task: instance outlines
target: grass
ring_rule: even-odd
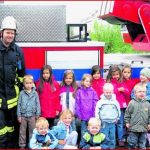
[[[105,42],[106,46],[105,44],[105,53],[127,53],[125,54],[134,53],[142,53],[144,52],[139,52],[133,49],[131,45],[132,44],[128,44],[124,43],[121,35],[121,26],[119,25],[104,24],[100,23],[97,21],[95,21],[92,30],[91,28],[90,37],[92,41],[98,41]]]

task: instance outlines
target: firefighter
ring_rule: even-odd
[[[12,16],[8,16],[3,19],[1,26],[0,33],[0,85],[0,148],[14,148],[15,144],[14,139],[16,139],[15,131],[16,115],[16,108],[18,100],[19,88],[22,79],[25,74],[25,69],[23,52],[22,51],[15,43],[16,30],[17,28],[16,21]]]

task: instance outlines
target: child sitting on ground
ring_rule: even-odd
[[[101,127],[101,123],[99,119],[97,118],[92,117],[88,122],[88,131],[84,134],[80,143],[80,148],[87,149],[101,149],[101,143],[105,140],[105,136],[104,134],[100,132]]]
[[[32,138],[31,138],[29,147],[33,149],[53,149],[57,146],[58,142],[58,141],[54,135],[52,135],[51,131],[49,129],[49,124],[47,120],[43,117],[40,117],[36,122],[36,127],[33,131],[33,133]]]
[[[57,125],[58,126],[54,126],[51,131],[52,131],[52,133],[58,140],[58,144],[56,148],[61,149],[74,149],[78,148],[76,146],[77,142],[78,134],[73,127],[72,124],[74,117],[73,113],[68,109],[67,109],[63,111],[60,116],[60,120]]]

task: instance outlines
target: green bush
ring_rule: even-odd
[[[96,21],[95,21],[90,33],[90,37],[92,41],[98,41],[105,42],[105,53],[139,53],[138,51],[134,50],[130,44],[128,44],[124,43],[121,35],[121,26],[119,25],[103,24]]]

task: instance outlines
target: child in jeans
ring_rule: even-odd
[[[52,133],[58,140],[58,144],[56,148],[61,149],[74,149],[78,148],[76,146],[77,142],[78,134],[73,127],[72,124],[74,117],[73,113],[68,109],[67,109],[63,111],[60,116],[60,120],[57,125],[58,126],[54,126],[51,131],[52,131]]]
[[[24,89],[20,92],[17,109],[17,113],[18,121],[20,124],[19,141],[19,147],[21,148],[25,148],[26,146],[26,135],[27,125],[29,129],[29,141],[32,135],[33,130],[35,127],[35,121],[40,115],[40,104],[38,95],[36,91],[35,90],[33,79],[33,76],[29,75],[25,75],[23,79],[23,81]]]
[[[103,148],[107,148],[114,149],[116,145],[116,135],[115,137],[116,131],[116,124],[119,119],[120,115],[120,107],[118,102],[114,93],[114,88],[112,84],[110,83],[105,83],[103,89],[103,95],[102,95],[100,100],[98,101],[96,105],[95,116],[101,120],[102,122],[102,129],[101,131],[106,135],[106,139],[103,144]]]
[[[80,143],[80,148],[87,149],[101,149],[101,143],[105,140],[105,136],[104,134],[100,132],[101,127],[101,123],[99,119],[97,118],[92,117],[92,118],[89,119],[88,124],[88,131],[84,134]]]
[[[47,120],[43,117],[40,117],[36,122],[36,127],[33,131],[33,133],[32,137],[30,141],[29,147],[32,149],[53,149],[57,146],[58,142],[58,141],[55,136],[54,137],[49,129],[49,124]]]
[[[110,83],[114,86],[114,93],[116,94],[116,98],[119,103],[121,112],[121,115],[116,126],[118,141],[118,145],[122,147],[126,146],[125,145],[125,137],[126,133],[124,125],[124,116],[125,110],[127,106],[128,102],[127,98],[129,94],[130,93],[128,88],[126,84],[122,81],[122,73],[120,67],[117,65],[112,65],[111,67],[110,65],[109,71],[107,77],[107,82]]]
[[[125,120],[126,126],[129,132],[129,135],[127,139],[129,149],[130,148],[138,148],[145,149],[146,147],[147,133],[149,129],[150,131],[150,103],[147,101],[146,96],[146,87],[144,86],[140,83],[138,83],[134,88],[134,96],[135,94],[134,100],[132,100],[130,101],[128,106],[125,112]]]

